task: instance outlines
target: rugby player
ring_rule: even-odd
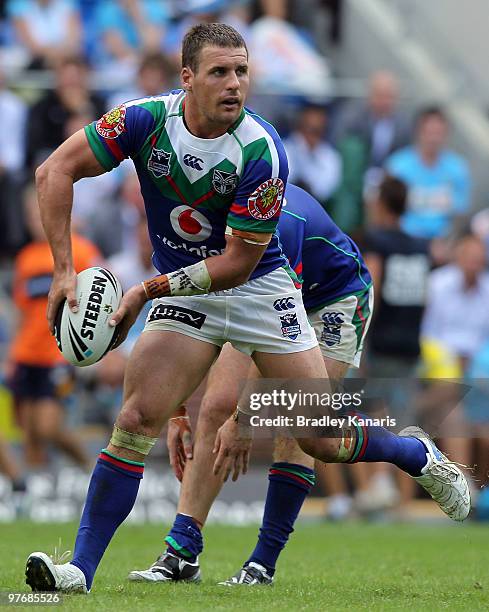
[[[165,423],[202,381],[226,341],[250,356],[265,378],[327,378],[326,368],[303,305],[301,292],[293,283],[294,274],[282,252],[276,231],[288,170],[283,146],[274,128],[243,107],[249,85],[248,54],[243,38],[226,24],[199,24],[190,29],[183,40],[181,77],[183,89],[121,105],[62,144],[36,172],[40,209],[56,267],[48,304],[48,321],[51,331],[58,306],[65,297],[71,309],[76,309],[76,276],[72,263],[69,231],[73,183],[80,178],[109,171],[127,157],[132,157],[140,180],[154,251],[154,264],[162,274],[128,290],[112,320],[122,342],[147,299],[154,300],[144,330],[129,358],[125,376],[123,404],[108,445],[100,454],[91,479],[71,562],[56,565],[46,553],[32,553],[27,560],[26,580],[33,590],[56,590],[86,593],[91,587],[97,567],[115,531],[133,508],[144,469],[144,459],[156,442]],[[361,437],[353,427],[345,429],[339,437],[299,438],[301,450],[324,462],[347,461],[361,449],[363,460],[390,461],[425,480],[425,488],[436,488],[438,498],[455,518],[464,518],[471,504],[464,475],[441,456],[431,441],[420,433],[401,437],[385,432],[383,436]],[[240,439],[235,421],[229,420],[219,429],[219,448],[214,469],[218,472],[245,468],[250,441]],[[293,305],[287,322],[280,319],[273,305],[283,298]]]
[[[341,382],[349,367],[359,367],[364,340],[372,314],[373,291],[371,278],[357,245],[338,228],[316,199],[299,187],[288,182],[278,227],[279,240],[302,286],[303,303],[316,334],[332,386]],[[238,384],[252,363],[249,357],[227,344],[210,372],[205,393],[200,406],[195,444],[192,449],[189,421],[184,410],[170,419],[167,437],[171,463],[178,479],[182,481],[177,517],[166,539],[167,549],[148,570],[135,570],[129,574],[129,580],[153,582],[176,581],[196,581],[200,579],[198,556],[203,550],[202,529],[214,500],[222,487],[223,479],[213,474],[214,446],[217,430],[234,411],[238,400]],[[269,487],[258,544],[241,571],[224,584],[272,584],[276,560],[287,541],[307,494],[315,482],[314,460],[302,451],[293,439],[279,438],[275,441],[274,460],[269,472]],[[287,302],[282,300],[274,304],[279,316],[288,313]],[[188,529],[188,517],[192,517],[193,525]]]

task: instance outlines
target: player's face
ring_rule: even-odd
[[[249,87],[249,78],[247,53],[244,48],[206,46],[201,50],[198,67],[195,73],[188,68],[184,68],[182,72],[182,79],[194,102],[198,114],[210,124],[227,127],[233,124],[238,118],[244,105]]]

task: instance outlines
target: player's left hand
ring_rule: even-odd
[[[181,406],[172,418],[168,420],[167,443],[169,454],[170,463],[177,479],[182,482],[185,465],[187,460],[191,460],[193,456],[193,449],[192,432],[189,418],[185,406]]]
[[[117,331],[117,340],[112,347],[112,349],[116,348],[126,339],[129,330],[136,320],[147,299],[144,289],[141,284],[131,287],[123,297],[118,309],[109,322],[112,327],[118,326]]]
[[[221,426],[217,432],[213,453],[217,455],[214,465],[213,474],[217,475],[222,472],[224,473],[223,481],[226,482],[229,476],[233,471],[232,480],[236,481],[240,473],[246,474],[248,468],[250,451],[252,443],[252,438],[250,434],[231,417]]]

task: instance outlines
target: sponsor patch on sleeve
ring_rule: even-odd
[[[284,183],[279,177],[271,178],[261,184],[251,195],[248,199],[248,210],[251,216],[258,220],[268,220],[274,217],[281,207],[284,191]]]
[[[96,123],[96,130],[99,135],[107,139],[114,139],[116,138],[125,131],[126,106],[122,104],[104,114]]]

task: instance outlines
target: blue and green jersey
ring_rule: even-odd
[[[289,183],[286,188],[284,202],[278,228],[279,238],[283,249],[289,259],[291,266],[302,285],[303,300],[306,311],[316,310],[323,306],[334,302],[346,296],[363,292],[371,286],[372,281],[357,245],[333,221],[317,200],[302,189]]]
[[[100,164],[108,171],[119,165],[123,159],[131,157],[138,174],[147,214],[149,232],[154,250],[154,265],[163,274],[225,251],[225,226],[247,232],[272,233],[273,238],[251,277],[256,278],[288,263],[275,232],[279,217],[288,171],[286,154],[279,137],[273,127],[251,111],[244,109],[236,122],[221,136],[211,139],[198,138],[189,132],[184,123],[185,91],[175,90],[165,95],[135,100],[121,105],[86,127],[85,132],[90,146]]]

